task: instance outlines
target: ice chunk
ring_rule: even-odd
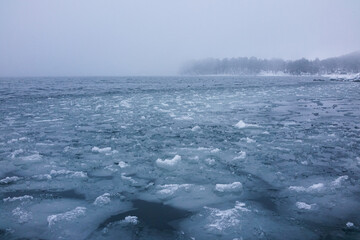
[[[37,175],[34,175],[33,178],[37,180],[48,180],[52,179],[52,176],[49,174],[41,174]]]
[[[125,223],[136,225],[138,222],[138,217],[136,216],[126,216],[122,222]]]
[[[37,152],[33,154],[28,156],[22,157],[21,159],[25,161],[40,161],[42,158],[42,156]]]
[[[15,197],[10,198],[12,197],[4,198],[3,201],[6,202],[12,202],[17,201],[32,200],[33,198],[34,197],[27,195],[23,195],[25,196]]]
[[[237,201],[234,208],[229,209],[225,210],[222,210],[214,208],[204,207],[206,209],[210,211],[210,217],[211,223],[207,225],[208,228],[217,230],[222,231],[230,227],[232,227],[237,226],[240,222],[239,218],[241,212],[249,212],[250,210],[246,208],[245,207],[245,203],[242,203]]]
[[[15,208],[12,212],[13,216],[17,217],[19,223],[25,223],[32,219],[32,215],[31,212],[26,211],[22,209],[19,207]]]
[[[205,162],[209,165],[211,166],[215,165],[216,162],[215,159],[211,158],[207,158],[206,160],[205,158]]]
[[[122,173],[121,176],[122,179],[130,182],[133,184],[136,184],[138,182],[132,178],[128,176],[127,177],[125,173]]]
[[[19,149],[14,151],[13,151],[10,155],[13,160],[18,154],[20,154],[24,152],[23,149]]]
[[[131,108],[131,103],[130,105],[129,100],[122,100],[120,103],[120,105],[126,108]]]
[[[314,204],[309,205],[311,204],[307,204],[303,202],[296,202],[296,204],[297,208],[301,209],[310,210],[311,210],[311,209],[313,205]]]
[[[234,182],[230,184],[216,184],[215,189],[216,191],[221,192],[240,192],[242,189],[242,184],[239,182]]]
[[[218,148],[214,148],[216,149],[213,149],[209,152],[213,153],[217,153],[221,150]]]
[[[233,158],[235,160],[243,159],[246,158],[246,152],[244,151],[240,151],[239,155],[238,156]]]
[[[197,131],[201,129],[199,126],[195,126],[190,130],[193,131]]]
[[[188,116],[181,116],[173,119],[178,120],[187,120],[185,121],[193,120],[193,118],[192,117],[187,115]]]
[[[104,193],[104,194],[96,198],[93,204],[99,206],[103,206],[111,202],[110,198],[110,194],[108,193]]]
[[[124,168],[130,166],[128,164],[122,161],[119,161],[117,165],[121,168]]]
[[[93,152],[106,153],[111,151],[111,147],[100,148],[95,146],[91,149],[92,151]]]
[[[234,125],[234,127],[240,128],[240,129],[248,127],[257,127],[257,125],[253,124],[247,124],[243,121],[241,119],[239,122]]]
[[[63,170],[51,170],[50,173],[51,176],[55,176],[55,177],[60,175],[64,175],[68,178],[86,178],[88,174],[81,171],[77,171]]]
[[[331,185],[334,187],[340,187],[343,181],[347,180],[348,178],[348,176],[346,175],[342,176],[341,176],[336,179],[335,180],[331,182]]]
[[[351,222],[347,222],[346,225],[346,227],[350,228],[354,227],[354,223]]]
[[[0,184],[6,184],[10,183],[15,182],[21,179],[22,178],[15,176],[11,176],[13,177],[7,177],[3,179],[0,180]]]
[[[64,213],[54,214],[56,215],[51,215],[47,217],[48,225],[50,227],[60,221],[70,221],[85,215],[86,211],[86,208],[84,207],[76,207],[76,208],[70,211]]]
[[[189,190],[189,188],[193,185],[191,184],[168,184],[164,185],[159,185],[158,188],[161,189],[157,193],[165,195],[170,195],[174,194],[177,190],[182,189]]]
[[[248,137],[246,137],[246,142],[249,143],[253,143],[257,141]]]
[[[244,123],[241,119],[237,124],[234,125],[235,127],[240,128],[244,128],[248,125],[245,124],[245,121]]]
[[[306,188],[302,186],[290,186],[289,189],[294,191],[301,192],[316,192],[320,191],[324,189],[324,184],[322,183],[317,183],[312,185],[307,188]]]
[[[161,168],[170,170],[174,169],[177,164],[181,161],[181,156],[177,155],[175,155],[174,158],[170,159],[166,159],[164,160],[160,159],[160,158],[156,160],[156,165]]]

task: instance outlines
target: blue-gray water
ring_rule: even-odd
[[[360,215],[360,84],[355,82],[313,81],[312,77],[138,77],[100,78],[20,78],[0,79],[0,239],[268,239],[359,239]]]

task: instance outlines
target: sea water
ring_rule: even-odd
[[[315,81],[309,77],[84,77],[80,78],[2,78],[0,82],[0,239],[233,239],[360,239],[360,84],[355,82]]]

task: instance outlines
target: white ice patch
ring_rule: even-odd
[[[22,178],[15,176],[11,176],[13,177],[7,177],[3,179],[0,180],[0,184],[6,184],[10,183],[15,182],[21,179]]]
[[[247,137],[246,140],[247,143],[253,143],[257,141],[253,139],[252,139]]]
[[[130,105],[129,100],[122,100],[120,103],[120,105],[126,108],[131,108],[131,103]]]
[[[165,185],[160,185],[156,188],[161,189],[156,193],[163,195],[172,195],[177,191],[180,189],[185,189],[183,190],[188,191],[192,184],[167,184]]]
[[[234,125],[234,127],[236,127],[240,129],[248,127],[257,127],[257,125],[253,124],[247,124],[241,120],[239,122]]]
[[[37,180],[51,180],[52,178],[53,177],[49,174],[41,174],[37,175],[34,175],[33,178]]]
[[[27,195],[23,195],[25,196],[15,197],[10,198],[12,197],[4,198],[3,201],[6,202],[10,202],[19,201],[32,200],[33,198],[34,197]]]
[[[298,192],[307,192],[311,193],[312,192],[316,192],[320,191],[324,189],[324,184],[322,183],[317,183],[319,184],[314,184],[310,186],[307,188],[306,188],[302,186],[291,186],[290,185],[289,190],[292,190]]]
[[[117,164],[120,168],[124,168],[130,166],[128,164],[122,161],[118,161],[120,162]]]
[[[216,163],[215,159],[211,158],[207,158],[206,160],[205,158],[205,162],[210,166],[216,165],[214,164]]]
[[[24,161],[35,161],[33,162],[37,161],[41,161],[42,157],[38,152],[35,153],[31,155],[20,158]]]
[[[13,216],[15,216],[18,220],[19,223],[25,223],[32,219],[32,215],[31,212],[26,211],[22,209],[19,207],[15,208],[12,212]]]
[[[99,206],[103,206],[110,203],[111,202],[110,198],[110,194],[108,193],[104,193],[104,194],[96,198],[93,204]]]
[[[124,173],[122,173],[121,176],[122,179],[130,182],[133,184],[136,184],[137,182],[137,181],[130,177],[126,176],[126,174]]]
[[[213,149],[209,152],[213,153],[217,153],[220,152],[220,149],[218,148],[214,148],[216,149]]]
[[[246,157],[246,152],[244,151],[240,151],[239,155],[233,158],[233,160],[245,159]]]
[[[20,154],[24,152],[23,149],[19,149],[14,151],[13,151],[10,155],[13,160],[18,154]]]
[[[60,221],[70,221],[85,215],[86,211],[86,208],[84,207],[76,207],[76,208],[70,211],[63,213],[52,215],[48,216],[47,218],[48,226],[50,227]]]
[[[307,204],[303,202],[296,202],[296,206],[298,209],[311,210],[312,208],[312,206],[316,205],[314,204]]]
[[[346,227],[350,228],[354,227],[354,223],[351,222],[347,222],[346,225]]]
[[[179,121],[183,120],[188,121],[189,120],[193,120],[193,118],[189,116],[180,116],[182,117],[173,118],[176,120],[181,120]]]
[[[122,220],[122,223],[124,223],[136,225],[138,222],[138,217],[136,216],[128,216],[123,219],[125,220]]]
[[[336,179],[335,180],[331,182],[331,185],[334,187],[340,187],[342,184],[342,182],[348,179],[348,176],[346,175],[342,176],[341,176]]]
[[[111,147],[100,148],[95,146],[94,148],[93,146],[92,150],[91,148],[92,152],[107,153],[111,151]]]
[[[63,170],[51,170],[50,173],[51,176],[54,177],[63,175],[68,178],[86,178],[88,174],[81,171],[77,171]]]
[[[161,168],[171,170],[175,168],[177,164],[181,161],[181,156],[179,155],[175,155],[174,158],[170,159],[166,159],[164,160],[160,159],[160,158],[156,160],[156,165]]]
[[[216,191],[221,192],[238,192],[242,191],[242,184],[239,182],[232,182],[234,183],[226,184],[216,184],[215,189]]]
[[[193,131],[197,131],[201,129],[199,126],[195,126],[190,130]]]
[[[225,210],[220,210],[215,208],[203,207],[206,209],[210,211],[210,217],[211,223],[207,225],[208,228],[217,230],[222,231],[230,227],[233,227],[239,225],[240,221],[238,218],[240,217],[240,213],[243,212],[249,212],[250,210],[246,208],[245,207],[245,203],[239,202],[237,201],[234,208],[229,209]]]

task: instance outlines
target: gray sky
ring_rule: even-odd
[[[176,74],[181,64],[189,60],[210,57],[222,58],[227,57],[254,56],[264,58],[280,57],[287,59],[294,59],[302,57],[313,58],[323,58],[340,55],[360,49],[360,0],[354,0],[185,0],[124,0],[0,0],[0,76],[42,76],[145,75],[169,75]]]

